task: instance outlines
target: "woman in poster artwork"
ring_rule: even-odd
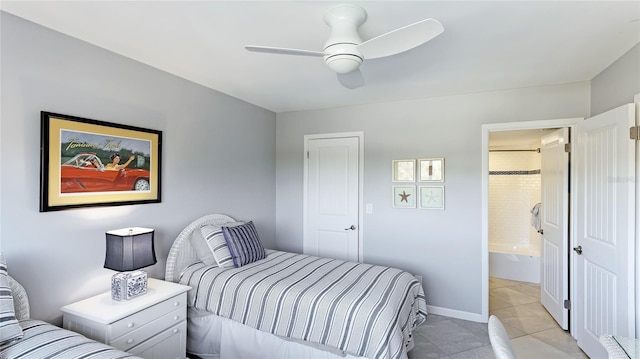
[[[107,164],[106,163],[105,169],[110,170],[119,170],[125,168],[132,162],[135,157],[134,155],[131,155],[129,159],[123,164],[119,164],[120,160],[120,156],[118,152],[109,157],[110,158],[112,162]]]

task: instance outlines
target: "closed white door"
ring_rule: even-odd
[[[569,298],[568,281],[568,219],[569,165],[568,154],[565,150],[565,144],[569,142],[569,135],[567,127],[553,131],[541,138],[541,157],[542,203],[540,216],[542,237],[541,254],[542,265],[541,272],[541,303],[564,330],[568,329],[569,314],[563,303]]]
[[[312,139],[307,142],[307,180],[306,223],[303,253],[319,256],[352,261],[360,261],[359,234],[359,145],[360,137],[346,137],[344,138]]]
[[[573,192],[577,198],[575,247],[572,256],[576,266],[575,281],[576,294],[572,300],[576,316],[576,328],[575,335],[579,345],[590,358],[607,358],[607,353],[598,341],[601,334],[609,334],[635,338],[634,230],[635,222],[635,141],[630,140],[629,129],[635,123],[634,104],[629,104],[588,119],[576,125],[576,188]]]

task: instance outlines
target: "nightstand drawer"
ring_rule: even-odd
[[[186,310],[183,308],[179,308],[150,322],[112,341],[111,345],[115,347],[126,351],[140,344],[159,333],[161,331],[178,324],[186,319]]]
[[[186,321],[182,321],[181,323],[158,334],[152,338],[133,348],[127,351],[130,353],[145,358],[176,359],[185,359],[186,337]]]
[[[115,339],[133,332],[149,323],[153,322],[167,313],[175,311],[177,309],[186,307],[186,293],[182,293],[150,307],[121,320],[115,322],[111,324],[111,337]],[[167,328],[165,326],[161,328]]]

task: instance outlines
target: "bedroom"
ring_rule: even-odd
[[[32,316],[57,323],[62,322],[59,307],[105,290],[112,272],[103,268],[105,230],[135,225],[155,228],[158,264],[147,269],[152,277],[162,278],[168,249],[179,231],[193,219],[207,213],[224,213],[239,218],[254,220],[266,247],[302,252],[302,138],[304,134],[365,131],[365,199],[374,205],[373,214],[364,216],[365,262],[396,266],[422,275],[430,306],[454,317],[477,317],[482,311],[481,285],[481,187],[480,125],[491,123],[581,117],[589,117],[633,100],[640,89],[638,82],[638,45],[611,58],[612,67],[583,81],[540,86],[294,112],[275,112],[256,106],[3,12],[2,17],[2,80],[0,241],[15,275],[34,299]],[[162,203],[158,204],[39,213],[39,111],[43,110],[156,129],[164,131]],[[390,205],[390,167],[392,159],[437,156],[447,158],[447,202],[445,211],[393,210]]]

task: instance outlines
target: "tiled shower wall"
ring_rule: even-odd
[[[489,153],[489,252],[509,253],[539,256],[541,249],[541,237],[531,225],[531,210],[535,204],[541,201],[540,155],[538,152],[526,151],[502,151]]]

